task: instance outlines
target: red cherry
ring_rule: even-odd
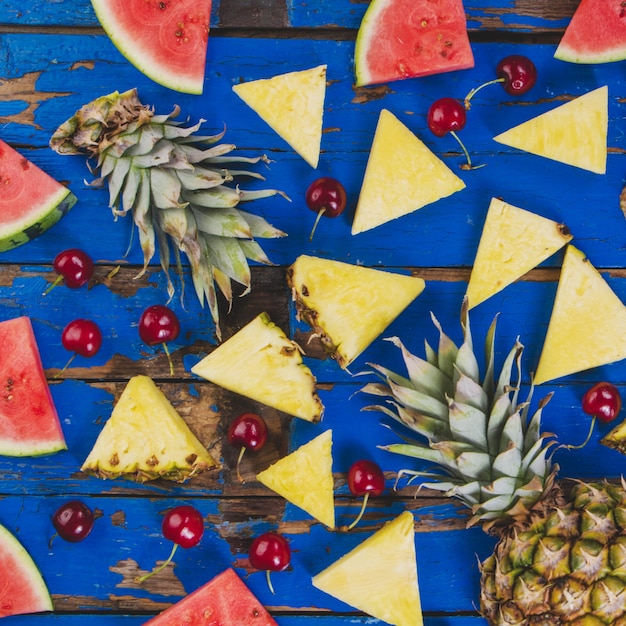
[[[537,78],[537,69],[533,62],[527,57],[520,55],[510,55],[501,60],[496,67],[496,75],[501,82],[506,93],[516,96],[525,94],[535,85]]]
[[[347,196],[344,186],[337,180],[330,177],[321,177],[312,182],[307,189],[305,196],[305,200],[309,209],[317,213],[317,217],[310,235],[309,241],[312,239],[318,223],[322,215],[326,217],[333,218],[338,216],[345,210],[347,203]]]
[[[385,488],[385,479],[383,471],[377,463],[369,460],[358,460],[351,465],[348,472],[348,486],[352,494],[356,496],[363,496],[363,502],[359,513],[356,519],[344,530],[350,530],[360,521],[367,505],[368,500],[370,496],[378,496],[382,494]]]
[[[150,346],[162,344],[165,352],[168,358],[170,369],[170,374],[174,376],[174,369],[170,354],[166,342],[174,340],[177,338],[180,332],[180,324],[177,316],[171,309],[163,305],[152,305],[144,310],[140,318],[138,328],[140,337],[143,342]]]
[[[611,422],[617,417],[621,410],[622,405],[620,392],[615,386],[607,382],[599,382],[586,391],[583,397],[582,404],[583,411],[605,423]]]
[[[75,248],[71,248],[58,253],[53,262],[53,266],[58,275],[56,279],[48,287],[45,291],[44,296],[48,293],[57,285],[63,281],[68,288],[78,288],[88,283],[94,272],[94,263],[90,256],[82,250]]]
[[[282,535],[272,532],[267,532],[255,538],[251,545],[249,552],[250,565],[259,570],[265,570],[269,587],[271,592],[275,594],[270,578],[270,572],[278,572],[283,571],[289,566],[291,558],[291,551],[289,543]]]
[[[237,477],[241,482],[245,482],[240,473],[240,463],[246,449],[257,451],[261,449],[265,444],[267,440],[268,430],[267,425],[264,419],[258,415],[253,413],[243,413],[233,420],[229,426],[227,435],[228,441],[232,446],[242,446],[237,461]]]
[[[466,110],[462,103],[458,100],[453,98],[446,97],[437,100],[431,104],[427,116],[427,123],[431,132],[438,137],[442,137],[448,134],[452,135],[461,148],[466,158],[466,163],[461,166],[462,169],[473,169],[468,151],[456,133],[463,129],[466,123]]]
[[[190,505],[181,505],[168,511],[163,520],[162,525],[162,532],[164,537],[174,543],[169,557],[155,569],[148,573],[140,577],[136,578],[136,582],[142,582],[164,569],[172,560],[178,547],[189,548],[196,546],[200,541],[204,533],[204,520],[200,512]]]
[[[69,542],[77,542],[81,541],[87,537],[91,531],[94,523],[94,515],[90,508],[82,502],[78,500],[72,500],[62,505],[57,509],[52,518],[52,522],[59,536]]]
[[[91,357],[95,355],[101,347],[102,341],[102,334],[97,324],[91,320],[83,319],[76,319],[67,324],[62,333],[62,344],[67,350],[85,357]]]

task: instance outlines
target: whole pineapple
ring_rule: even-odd
[[[379,365],[372,365],[384,382],[367,384],[361,391],[385,398],[387,402],[366,409],[381,411],[417,433],[417,441],[384,446],[389,451],[434,463],[441,471],[404,470],[400,473],[424,481],[422,485],[460,499],[473,512],[467,526],[478,524],[499,537],[494,553],[481,564],[481,612],[490,624],[526,626],[575,626],[626,625],[626,492],[623,485],[576,482],[568,492],[555,480],[558,467],[552,463],[549,452],[557,441],[540,431],[541,412],[547,401],[540,402],[536,413],[529,415],[530,398],[518,401],[522,347],[518,340],[506,358],[499,375],[495,376],[494,355],[495,319],[487,334],[485,349],[485,375],[481,379],[470,332],[467,303],[463,304],[461,320],[465,340],[458,348],[433,317],[441,338],[436,351],[426,344],[426,359],[412,355],[397,338],[390,339],[401,349],[408,376],[401,376]],[[515,371],[518,380],[510,382]]]
[[[251,288],[248,260],[269,264],[269,260],[255,239],[280,237],[286,235],[262,218],[239,209],[238,203],[283,193],[276,190],[245,191],[229,184],[237,177],[264,178],[255,172],[228,168],[237,163],[252,164],[267,160],[265,156],[251,158],[231,155],[236,146],[219,142],[225,133],[203,137],[197,134],[203,120],[190,127],[173,120],[179,113],[178,107],[170,115],[155,115],[151,108],[141,103],[134,88],[121,94],[116,92],[100,97],[85,105],[55,131],[49,145],[60,154],[85,154],[96,161],[93,171],[99,175],[93,185],[108,183],[110,207],[116,217],[132,212],[144,258],[143,274],[158,247],[161,266],[167,277],[169,298],[175,291],[169,275],[170,252],[174,252],[176,265],[181,269],[180,251],[189,259],[194,287],[201,304],[207,301],[219,335],[219,317],[215,284],[230,304],[233,296],[231,279],[241,284],[247,293]]]

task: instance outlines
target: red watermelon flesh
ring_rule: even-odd
[[[355,51],[355,68],[357,85],[362,86],[471,68],[475,65],[467,31],[466,18],[462,0],[372,0],[362,20],[357,37]]]
[[[5,528],[0,525],[0,618],[8,616],[35,613],[53,610],[52,602],[45,583],[37,567],[28,553],[18,540]]]
[[[145,626],[278,626],[266,609],[255,597],[232,568],[229,568],[189,595],[147,622]]]
[[[0,252],[8,250],[27,242],[42,233],[56,223],[76,203],[76,197],[64,186],[19,153],[6,143],[0,139]]]
[[[173,90],[201,95],[203,88],[212,0],[92,0],[92,4],[101,25],[118,50],[138,69],[154,81]]]
[[[626,7],[623,0],[582,0],[575,12],[555,52],[555,58],[572,63],[593,64],[618,61],[626,59]]]
[[[30,318],[24,316],[0,322],[0,404],[0,455],[11,456],[34,456],[52,453],[67,448],[58,416],[45,375]]]

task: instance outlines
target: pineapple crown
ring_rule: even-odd
[[[496,377],[494,346],[497,317],[493,320],[485,339],[485,373],[481,381],[479,364],[473,346],[469,322],[467,299],[463,300],[461,316],[464,341],[459,347],[445,334],[436,318],[431,315],[439,334],[439,344],[436,352],[426,341],[426,359],[410,353],[397,337],[387,339],[401,350],[408,376],[403,376],[377,364],[369,364],[383,381],[366,384],[360,391],[387,399],[385,404],[368,406],[363,410],[380,411],[419,435],[417,439],[381,447],[385,450],[435,464],[439,471],[401,470],[398,477],[409,475],[410,481],[420,478],[425,479],[420,485],[460,499],[473,512],[467,526],[482,524],[487,530],[515,519],[525,519],[530,509],[551,490],[558,467],[552,464],[549,451],[556,441],[540,431],[541,412],[551,396],[541,401],[536,411],[530,416],[529,408],[533,390],[532,385],[526,402],[518,402],[521,379],[522,344],[517,340],[505,359],[500,372]],[[518,379],[511,383],[515,371]]]

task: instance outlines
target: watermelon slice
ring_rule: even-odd
[[[265,608],[255,597],[242,581],[233,569],[229,568],[198,589],[147,622],[144,626],[170,626],[188,624],[195,626],[279,626]]]
[[[586,64],[595,64],[618,61],[626,59],[626,8],[622,0],[582,0],[575,12],[560,42],[554,55],[556,59],[573,63]]]
[[[362,86],[465,69],[474,68],[474,60],[468,36],[465,13],[462,0],[372,0],[363,18],[357,35],[355,53],[355,69],[357,86]]]
[[[58,182],[3,141],[0,139],[0,183],[2,191],[0,195],[0,252],[12,249],[33,239],[44,232],[56,223],[71,209],[77,199],[67,188]]]
[[[155,82],[176,91],[201,95],[203,88],[212,0],[92,0],[92,4],[100,24],[118,50],[138,69]]]
[[[46,379],[30,318],[24,316],[0,322],[0,344],[3,348],[0,352],[0,455],[11,456],[34,456],[53,453],[67,448],[60,423]]]
[[[53,611],[52,601],[46,585],[39,570],[26,550],[16,538],[5,528],[0,525],[0,618],[8,616]]]

